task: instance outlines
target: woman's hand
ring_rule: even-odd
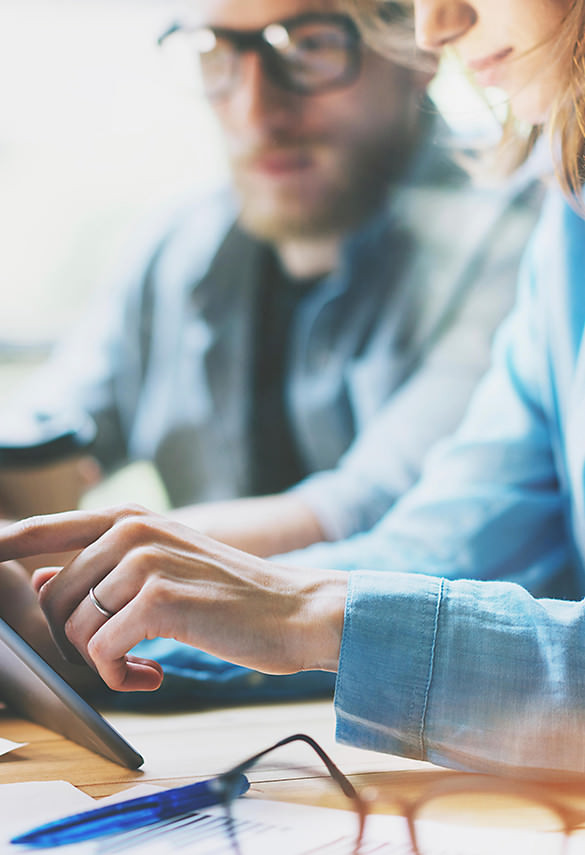
[[[126,654],[141,640],[159,637],[175,638],[233,662],[270,673],[289,673],[308,669],[337,670],[347,582],[346,574],[338,571],[317,571],[274,564],[228,547],[179,524],[134,505],[97,512],[72,512],[28,519],[0,531],[0,560],[50,552],[71,551],[75,556],[57,574],[38,572],[35,577],[41,602],[57,642],[66,654],[75,649],[95,668],[110,687],[119,690],[153,690],[162,680],[161,668],[153,662],[134,659]],[[88,597],[91,587],[102,606],[113,613],[111,617],[103,616]]]

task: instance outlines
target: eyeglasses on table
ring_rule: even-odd
[[[290,801],[297,801],[303,784],[307,784],[307,803],[324,805],[343,810],[343,821],[334,821],[335,834],[329,843],[314,843],[310,828],[305,828],[301,844],[284,839],[280,848],[283,855],[452,855],[568,855],[574,832],[585,827],[585,808],[573,806],[560,789],[507,778],[445,771],[445,777],[426,785],[414,798],[396,792],[396,778],[390,773],[365,774],[365,778],[381,781],[380,785],[357,788],[341,771],[324,749],[309,735],[298,733],[282,739],[239,763],[217,777],[221,807],[217,809],[203,809],[174,820],[172,850],[183,848],[201,855],[255,855],[269,851],[261,847],[263,834],[270,834],[271,815],[264,799],[270,799],[270,790],[263,792],[266,782],[280,782],[278,800],[283,800],[282,785],[293,780],[296,793]],[[241,775],[252,771],[260,783],[251,785],[262,797],[263,819],[251,819],[246,810],[247,796],[239,798]],[[99,851],[112,855],[137,846],[136,836],[125,839],[120,835],[119,841],[114,837]],[[140,830],[145,844],[152,843],[152,835],[160,834],[160,844],[165,847],[165,830],[151,829]],[[377,826],[378,814],[393,814],[391,825]],[[308,764],[302,752],[319,761],[317,766]],[[584,837],[581,849],[571,849],[571,853],[585,851]],[[585,792],[580,799],[585,805]]]
[[[225,852],[244,855],[253,850],[239,846],[237,823],[232,811],[237,802],[230,798],[230,788],[240,774],[248,772],[270,757],[276,761],[279,752],[287,745],[303,742],[319,758],[326,785],[323,801],[332,806],[349,808],[355,817],[352,835],[329,848],[318,849],[325,855],[457,855],[504,855],[508,852],[518,855],[565,855],[572,835],[580,828],[585,828],[585,807],[574,807],[560,789],[523,780],[469,773],[448,772],[444,778],[425,786],[420,794],[412,799],[393,794],[385,795],[384,786],[356,788],[318,743],[308,735],[299,733],[285,738],[240,763],[219,777],[226,786],[226,834],[232,847]],[[368,830],[375,814],[390,812],[399,815],[404,831],[396,840],[386,840],[381,848],[378,834],[374,842],[369,839]],[[315,768],[308,769],[304,766],[297,769],[315,780]],[[509,843],[510,848],[500,848],[500,841]],[[277,773],[281,764],[275,763],[272,770]],[[389,772],[385,777],[390,781],[392,776]],[[288,761],[283,769],[290,770]]]

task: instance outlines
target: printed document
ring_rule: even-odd
[[[273,801],[252,797],[237,799],[232,816],[232,832],[237,838],[241,855],[354,855],[356,819],[352,812]],[[234,851],[230,842],[223,807],[213,807],[185,817],[122,833],[62,847],[63,855],[124,855],[129,852],[144,855],[167,855],[180,852],[195,852],[199,855],[231,855]],[[32,852],[31,848],[10,844],[11,837],[41,823],[106,804],[156,791],[155,787],[144,785],[132,788],[117,796],[96,801],[64,781],[0,785],[0,855],[14,855]],[[439,822],[432,830],[433,849],[431,855],[515,855],[522,852],[538,855],[551,852],[547,835],[509,829],[467,827],[462,830]],[[374,815],[368,818],[366,837],[359,855],[411,855],[408,830],[403,817]],[[581,837],[573,839],[565,855],[583,853],[585,840]]]

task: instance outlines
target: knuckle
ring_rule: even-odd
[[[173,592],[173,586],[165,576],[158,573],[146,577],[142,583],[134,601],[134,613],[136,620],[146,626],[149,637],[154,637],[161,634],[161,622],[163,615],[173,608],[174,598],[177,594]]]
[[[52,595],[52,584],[50,580],[41,587],[38,593],[38,601],[41,608],[50,621],[56,617],[55,599]]]
[[[65,636],[69,642],[73,644],[75,643],[76,625],[74,619],[71,617],[67,619],[64,625],[64,632]]]
[[[88,642],[87,647],[87,654],[93,665],[109,687],[113,690],[118,691],[123,690],[125,681],[125,672],[124,661],[111,658],[110,650],[106,640],[100,633],[96,633]]]
[[[97,663],[105,661],[107,657],[107,648],[105,642],[102,638],[99,633],[95,633],[87,642],[87,651],[89,656],[94,663]]]
[[[142,588],[142,597],[148,602],[154,602],[159,605],[169,601],[171,599],[173,586],[169,579],[158,574],[149,576]]]
[[[125,562],[130,570],[141,574],[147,576],[160,566],[160,557],[156,549],[150,545],[142,544],[133,548],[128,554]]]
[[[116,524],[116,533],[123,543],[132,545],[140,543],[148,539],[151,533],[151,529],[145,517],[129,515],[121,518]]]
[[[119,520],[129,516],[141,516],[148,515],[150,512],[143,506],[137,503],[132,502],[128,502],[117,506],[114,510],[115,515]]]
[[[50,625],[54,622],[56,616],[55,616],[51,598],[50,598],[48,593],[42,588],[38,595],[38,599],[40,607]]]

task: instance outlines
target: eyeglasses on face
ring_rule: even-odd
[[[271,82],[283,89],[301,95],[314,95],[349,86],[359,75],[361,63],[361,39],[357,27],[350,17],[337,13],[308,13],[269,24],[259,30],[242,30],[225,27],[196,27],[183,23],[174,23],[158,39],[159,45],[180,46],[187,50],[198,66],[205,94],[212,100],[224,98],[234,91],[239,82],[242,56],[251,51],[259,56],[265,74]]]

